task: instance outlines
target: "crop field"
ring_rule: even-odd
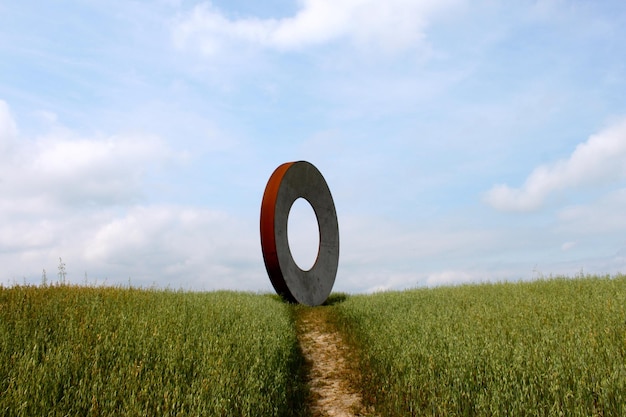
[[[120,415],[267,416],[311,416],[306,369],[297,335],[297,323],[301,314],[319,308],[348,345],[355,369],[349,376],[369,409],[382,416],[626,416],[626,276],[559,279],[530,282],[471,285],[360,295],[334,294],[328,306],[311,308],[290,305],[271,295],[233,292],[193,292],[147,289],[89,287],[62,285],[0,287],[0,416],[67,415],[104,416]]]
[[[298,415],[303,406],[303,392],[300,380],[301,356],[298,352],[291,308],[277,298],[265,295],[225,292],[199,293],[111,288],[87,288],[61,286],[0,288],[0,416],[70,415],[93,416],[162,416],[173,415],[216,416],[267,416]]]
[[[358,382],[367,401],[383,416],[626,416],[626,276],[599,278],[556,279],[536,282],[475,285],[352,296],[335,307],[337,324],[348,336],[361,358],[362,377]]]

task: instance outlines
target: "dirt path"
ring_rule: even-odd
[[[347,356],[348,348],[341,336],[328,321],[329,307],[316,307],[314,308],[303,308],[299,313],[298,325],[299,329],[299,342],[309,369],[308,381],[311,393],[310,406],[313,417],[352,417],[368,415],[361,402],[361,395],[350,386],[349,378],[350,372],[354,372],[354,368],[349,368]]]

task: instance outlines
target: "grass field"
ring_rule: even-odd
[[[272,416],[299,415],[303,409],[304,388],[300,378],[301,356],[298,351],[291,308],[276,297],[252,294],[225,292],[199,293],[111,288],[85,288],[64,286],[0,288],[0,416],[70,415],[101,416],[123,415],[134,416],[199,415],[204,416]]]
[[[363,378],[358,382],[365,394],[365,400],[374,405],[382,416],[626,416],[626,275],[613,278],[556,279],[536,282],[462,286],[354,296],[335,306],[338,324],[360,353]]]
[[[111,415],[304,416],[308,413],[303,361],[296,337],[295,319],[303,309],[282,302],[278,297],[260,294],[225,292],[196,293],[192,292],[52,285],[0,287],[0,416],[67,415]],[[534,282],[473,285],[362,295],[334,295],[327,309],[334,323],[348,340],[361,373],[356,382],[366,401],[382,416],[626,416],[626,276],[598,278],[557,279]]]

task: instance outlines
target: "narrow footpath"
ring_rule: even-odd
[[[369,415],[363,407],[360,394],[351,385],[351,372],[356,372],[356,367],[348,365],[348,347],[337,330],[328,322],[330,307],[316,307],[314,308],[302,308],[298,314],[298,336],[300,345],[308,367],[308,382],[311,394],[310,403],[310,409],[313,417],[355,417]]]

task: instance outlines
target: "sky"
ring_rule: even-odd
[[[220,289],[272,292],[263,262],[259,232],[260,207],[265,186],[274,169],[284,162],[303,160],[313,163],[325,177],[336,205],[340,237],[340,260],[334,290],[352,293],[470,283],[527,280],[559,275],[626,273],[626,6],[622,0],[413,0],[271,0],[260,2],[232,0],[100,0],[0,1],[0,285],[36,284],[58,280],[60,262],[65,265],[66,281],[74,284],[138,286],[205,291]],[[289,242],[296,262],[305,268],[315,261],[318,241],[316,220],[309,204],[298,199],[289,216]]]

